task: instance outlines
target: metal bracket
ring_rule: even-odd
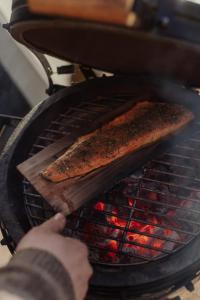
[[[53,94],[59,90],[65,88],[66,86],[59,85],[54,83],[52,79],[52,76],[54,73],[47,59],[44,54],[38,52],[32,49],[32,52],[37,58],[40,62],[42,66],[43,67],[48,79],[48,82],[49,86],[46,92],[49,96]],[[57,73],[60,74],[73,74],[74,70],[74,66],[72,65],[65,65],[67,66],[62,66],[57,68]]]
[[[64,65],[57,68],[57,73],[62,75],[65,74],[73,74],[75,71],[75,65],[71,64],[69,65]]]
[[[92,68],[84,66],[83,67],[81,64],[80,69],[84,76],[86,80],[96,79],[95,78],[97,77],[95,73],[92,69]]]

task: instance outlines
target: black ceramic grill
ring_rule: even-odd
[[[49,205],[17,171],[16,166],[60,138],[80,132],[83,127],[100,119],[105,119],[105,114],[129,106],[131,101],[146,99],[181,103],[195,112],[196,118],[194,123],[189,126],[187,130],[168,140],[148,158],[142,168],[138,169],[120,180],[115,179],[115,184],[108,182],[108,190],[102,189],[96,198],[91,199],[88,204],[67,218],[67,225],[64,231],[65,236],[75,237],[86,242],[90,249],[90,258],[94,268],[94,274],[91,281],[88,299],[93,300],[111,299],[118,300],[135,298],[140,300],[159,299],[198,276],[200,261],[199,253],[200,235],[200,224],[199,220],[200,208],[199,163],[200,159],[199,150],[199,140],[200,124],[198,114],[199,95],[173,83],[156,81],[152,82],[133,77],[114,77],[108,78],[99,78],[70,87],[58,92],[37,106],[25,117],[9,140],[3,151],[0,162],[0,186],[1,224],[5,237],[2,243],[8,245],[12,252],[19,241],[30,228],[50,218],[55,213]]]
[[[86,242],[90,248],[90,257],[92,262],[102,264],[135,264],[153,261],[179,250],[186,245],[200,233],[200,224],[199,220],[200,208],[200,161],[199,144],[200,122],[196,121],[192,126],[189,133],[176,138],[172,146],[170,145],[165,149],[164,153],[148,163],[140,170],[119,182],[108,191],[69,217],[65,235],[76,237]],[[99,97],[92,103],[88,101],[81,103],[75,107],[68,108],[66,112],[60,114],[43,130],[34,143],[28,155],[32,156],[64,135],[70,135],[72,131],[79,129],[83,121],[91,122],[98,116],[126,102],[129,97],[117,97],[113,98]],[[23,180],[23,192],[25,206],[30,223],[34,226],[40,224],[54,214],[53,210],[47,203],[33,188],[27,180]]]

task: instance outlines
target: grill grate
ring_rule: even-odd
[[[142,169],[123,180],[114,187],[69,217],[65,235],[81,239],[87,243],[90,249],[90,260],[95,263],[118,264],[142,263],[152,261],[173,253],[186,245],[200,233],[200,224],[199,220],[200,208],[200,157],[199,144],[200,122],[196,122],[191,128],[191,132],[168,147],[167,151],[155,159],[147,163]],[[110,110],[114,109],[126,102],[127,98],[120,97],[111,99],[98,97],[94,102],[86,101],[61,113],[40,135],[35,142],[29,155],[31,156],[65,135],[70,135],[72,131],[80,128],[83,124],[93,122],[96,118]],[[36,226],[53,215],[53,210],[45,200],[36,192],[28,181],[24,179],[23,188],[26,211],[32,226]]]

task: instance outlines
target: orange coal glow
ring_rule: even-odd
[[[151,257],[156,257],[161,254],[160,250],[164,249],[166,241],[158,237],[161,236],[169,237],[173,234],[173,230],[162,227],[163,223],[163,219],[159,218],[156,216],[148,214],[147,215],[136,212],[134,212],[134,207],[138,206],[137,200],[129,198],[127,200],[127,205],[129,208],[129,216],[131,213],[131,219],[127,215],[122,217],[120,213],[117,208],[112,205],[109,206],[102,200],[95,204],[94,209],[99,212],[101,212],[105,219],[108,225],[98,227],[98,231],[101,235],[101,229],[103,234],[107,236],[103,242],[101,242],[101,246],[107,251],[106,254],[107,258],[113,262],[115,262],[117,258],[117,254],[119,250],[119,245],[123,238],[123,245],[120,250],[126,253],[133,253],[138,255]],[[152,193],[151,198],[155,199],[156,196]]]
[[[95,208],[94,206],[95,210],[100,211],[104,211],[105,205],[104,203],[100,201],[101,202],[96,203]]]

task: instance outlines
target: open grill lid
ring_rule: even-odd
[[[160,76],[173,78],[197,87],[200,83],[200,49],[199,45],[200,41],[199,35],[200,25],[200,5],[192,1],[168,0],[161,0],[135,1],[135,9],[141,20],[141,27],[136,29],[123,26],[109,25],[72,19],[54,18],[31,14],[25,0],[14,0],[11,21],[9,28],[10,32],[14,38],[28,47],[73,62],[118,74],[152,74]]]

